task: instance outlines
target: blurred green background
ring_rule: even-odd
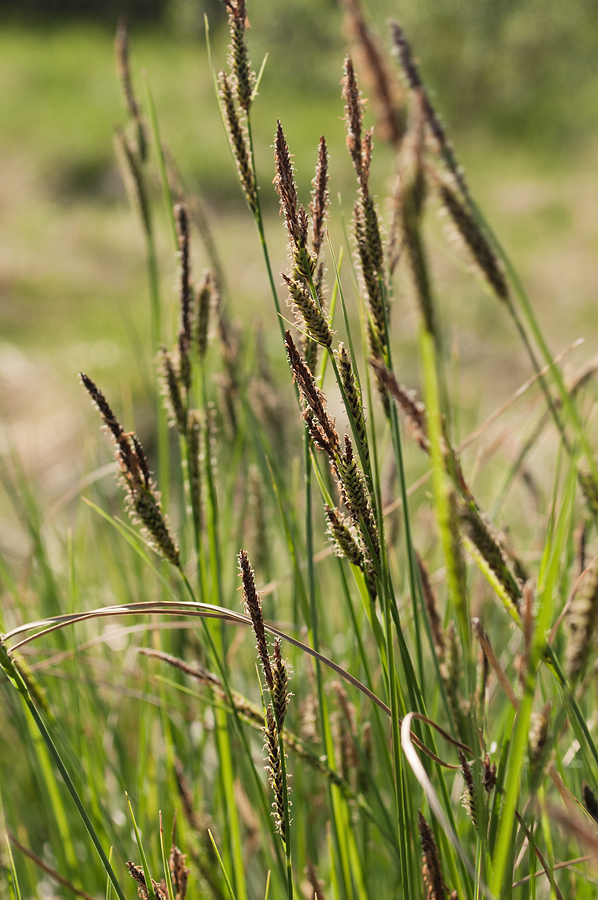
[[[0,256],[0,415],[4,423],[0,453],[16,446],[26,466],[53,499],[66,489],[81,458],[81,438],[91,414],[75,375],[85,368],[110,392],[138,391],[143,373],[135,369],[136,347],[148,346],[148,304],[142,236],[126,200],[112,147],[113,127],[125,118],[114,68],[112,39],[119,13],[130,17],[132,65],[138,95],[143,96],[141,70],[147,70],[165,142],[178,164],[188,190],[203,197],[230,285],[232,311],[253,328],[259,318],[277,335],[256,236],[238,188],[218,112],[206,51],[203,14],[209,17],[216,68],[224,66],[227,37],[223,4],[217,0],[98,2],[23,0],[0,3]],[[597,332],[598,164],[598,5],[592,0],[442,0],[373,0],[365,10],[383,45],[388,47],[387,18],[400,18],[467,173],[474,193],[519,267],[555,353],[579,336],[586,337],[586,349],[577,353],[576,362],[592,354]],[[351,211],[355,182],[345,147],[340,88],[343,55],[352,41],[335,0],[249,0],[249,40],[255,67],[269,54],[254,115],[257,156],[276,272],[285,268],[285,237],[273,189],[272,142],[277,116],[282,118],[295,159],[303,199],[307,201],[319,134],[325,132],[331,149],[332,197]],[[512,334],[502,312],[452,256],[431,213],[431,242],[446,330],[453,335],[462,372],[462,401],[479,415],[489,412],[530,373],[518,349],[510,357]],[[156,182],[156,210],[164,303],[175,307],[175,265]],[[415,317],[409,298],[400,294],[395,327],[408,376]],[[379,196],[389,187],[395,166],[390,150],[378,142],[373,163]],[[481,399],[476,377],[482,365],[496,392]],[[198,272],[207,264],[206,256],[196,243],[193,257]],[[332,233],[337,246],[343,241],[337,208]]]

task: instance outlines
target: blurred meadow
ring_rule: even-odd
[[[112,130],[124,117],[112,46],[115,20],[74,16],[76,5],[63,16],[39,17],[33,3],[5,16],[1,33],[1,156],[0,411],[4,426],[3,455],[14,445],[54,498],[67,487],[81,458],[79,447],[84,406],[74,373],[91,363],[111,388],[121,389],[123,366],[133,347],[146,344],[149,319],[142,236],[129,209],[113,151]],[[598,239],[596,168],[598,152],[598,87],[595,76],[598,18],[594,4],[580,0],[566,6],[534,0],[475,4],[453,0],[444,4],[404,2],[398,12],[419,53],[422,69],[454,138],[475,193],[514,258],[555,352],[598,326],[595,301],[598,273],[594,260]],[[178,166],[188,192],[200,195],[231,285],[230,305],[245,323],[272,327],[266,283],[222,128],[206,54],[203,13],[211,13],[215,58],[225,57],[226,28],[222,7],[184,1],[167,5],[159,21],[133,20],[132,65],[138,92],[142,96],[141,70],[146,70],[155,98],[162,137]],[[286,253],[275,191],[270,187],[275,119],[281,115],[293,151],[299,185],[308,191],[319,134],[325,131],[331,153],[333,201],[350,194],[352,172],[345,145],[339,89],[343,53],[352,40],[336,2],[299,0],[293,4],[256,1],[251,8],[249,38],[254,61],[269,55],[254,115],[257,160],[269,233],[279,259]],[[438,239],[435,256],[450,331],[452,304],[460,311],[455,347],[472,378],[463,401],[475,408],[478,402],[476,367],[481,362],[504,398],[526,377],[526,362],[515,347],[505,365],[513,336],[479,286],[465,277]],[[163,296],[174,300],[172,264],[164,217],[156,214]],[[393,172],[392,153],[379,141],[374,176],[378,193],[388,188]],[[383,0],[369,11],[372,24],[386,44],[385,22],[396,4]],[[409,304],[402,304],[403,334],[413,334]],[[589,340],[576,361],[593,351]]]
[[[175,595],[175,579],[122,521],[122,505],[105,436],[76,375],[86,371],[110,399],[128,434],[135,428],[158,475],[170,475],[159,485],[184,552],[193,557],[185,450],[173,435],[161,470],[160,414],[156,412],[155,363],[146,245],[138,217],[128,201],[114,146],[114,132],[127,118],[113,54],[119,4],[27,3],[0,3],[0,571],[0,629],[4,632],[36,617]],[[217,263],[226,311],[245,382],[236,388],[237,423],[225,419],[227,360],[213,324],[207,369],[195,374],[202,398],[203,462],[212,476],[212,428],[217,486],[204,487],[208,520],[196,567],[210,559],[200,596],[241,611],[235,557],[248,546],[264,596],[265,617],[315,645],[314,620],[305,614],[302,580],[309,571],[311,598],[348,598],[321,606],[322,649],[386,698],[387,652],[402,637],[368,632],[364,564],[353,583],[331,565],[318,490],[327,498],[333,478],[320,459],[304,498],[302,428],[256,228],[241,191],[220,112],[206,45],[204,13],[208,19],[214,70],[226,67],[229,35],[225,5],[214,0],[129,3],[131,73],[145,116],[151,91],[169,171],[176,171],[191,213],[191,259],[195,285],[206,268]],[[551,354],[565,354],[561,365],[567,381],[598,355],[598,7],[593,0],[370,0],[366,18],[390,60],[388,18],[399,18],[476,200],[521,277]],[[23,652],[51,701],[39,701],[106,849],[112,846],[125,884],[124,860],[139,859],[123,796],[129,791],[153,867],[160,858],[157,811],[163,808],[169,829],[175,807],[199,884],[193,897],[263,897],[265,872],[272,870],[273,897],[285,896],[284,853],[269,833],[259,740],[249,744],[228,710],[227,677],[261,709],[252,641],[230,627],[220,645],[225,689],[213,698],[135,651],[159,648],[206,661],[200,632],[145,631],[137,618],[126,635],[117,621],[49,635]],[[351,50],[364,96],[373,92],[345,3],[331,0],[248,0],[247,41],[254,69],[266,61],[250,117],[265,231],[277,288],[289,264],[288,240],[273,179],[276,123],[280,118],[291,151],[300,201],[308,205],[319,139],[325,133],[330,157],[330,247],[341,261],[349,313],[343,323],[338,305],[333,328],[360,335],[358,276],[349,235],[356,190],[341,93],[344,56]],[[356,715],[360,761],[337,795],[323,790],[321,773],[335,762],[326,735],[314,736],[307,774],[294,764],[295,895],[319,896],[313,859],[331,897],[417,896],[397,887],[407,867],[418,887],[422,864],[413,847],[400,846],[408,865],[382,839],[399,767],[374,725],[375,772],[383,786],[362,783],[369,706],[327,685],[335,736]],[[426,237],[443,345],[443,389],[451,398],[450,431],[457,447],[535,374],[516,327],[482,279],[472,276],[468,254],[449,237],[447,217],[433,196],[426,210]],[[19,842],[96,898],[110,887],[42,740],[6,680],[0,751],[0,796],[17,863],[13,871],[3,850],[0,868],[16,900],[72,896],[53,876],[15,850]],[[557,542],[569,463],[551,426],[519,467],[517,459],[546,406],[535,383],[462,452],[467,478],[507,542],[514,533],[524,563],[543,585],[551,541]],[[163,342],[170,347],[178,337],[180,276],[152,138],[148,179],[155,234]],[[400,381],[425,394],[420,315],[408,265],[400,261],[391,309],[394,367]],[[433,663],[425,617],[405,587],[414,559],[404,521],[388,515],[389,561],[419,676]],[[453,615],[431,484],[423,481],[410,512],[415,541],[445,605],[445,626]],[[371,183],[387,238],[399,155],[383,138],[374,101],[365,102],[365,126],[375,126]],[[489,586],[469,566],[469,614],[484,610],[517,691],[523,682],[512,659],[519,631],[506,622]],[[400,486],[392,465],[395,438],[376,398],[365,401],[371,436],[379,435],[375,502],[397,507]],[[459,811],[458,836],[489,881],[501,832],[496,804],[488,836],[472,837],[454,784],[442,797]],[[316,704],[315,672],[294,649],[291,723],[307,746],[308,700]],[[589,547],[596,544],[588,514],[575,507],[553,557],[564,558],[560,603],[575,582],[580,521],[587,521]],[[455,739],[473,744],[467,725],[427,673],[425,702]],[[503,897],[560,897],[528,886],[515,895],[512,879],[530,877],[538,862],[519,836],[510,849],[513,876]],[[512,711],[493,682],[494,718],[479,729],[505,768],[510,754],[500,742]],[[438,838],[462,898],[481,897],[448,838]],[[562,774],[575,755],[562,714],[550,738],[556,766]],[[428,472],[430,463],[413,441],[405,442],[406,490]],[[573,767],[567,786],[578,798],[590,771],[598,774],[598,749],[587,740],[593,768]],[[333,419],[347,418],[329,367],[324,374]],[[208,823],[216,835],[235,888],[230,890],[206,836]],[[593,387],[581,399],[586,436],[595,428]],[[395,64],[392,80],[406,126],[407,91]],[[178,765],[185,770],[200,824],[194,826]],[[416,845],[416,799],[401,812]],[[549,861],[576,854],[564,838]],[[591,897],[596,886],[589,875],[578,896]],[[335,275],[326,245],[330,296]],[[309,546],[321,567],[313,574]],[[366,352],[357,350],[363,375]]]

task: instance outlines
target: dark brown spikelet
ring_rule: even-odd
[[[201,824],[200,819],[195,810],[192,792],[188,781],[185,775],[183,766],[179,758],[175,756],[174,763],[174,767],[178,791],[182,803],[183,811],[188,822],[192,829],[198,834],[201,829]]]
[[[328,152],[325,138],[321,135],[319,143],[318,156],[315,174],[312,184],[312,200],[310,204],[312,231],[312,249],[315,256],[319,256],[325,233],[325,226],[329,200],[328,182],[329,178],[328,167]]]
[[[169,864],[175,896],[175,900],[185,900],[187,891],[188,877],[190,870],[185,863],[186,855],[173,843],[170,851],[169,860]]]
[[[417,560],[422,588],[423,597],[437,658],[439,662],[444,659],[445,651],[445,639],[444,630],[437,606],[437,601],[431,585],[428,572],[424,562],[418,554]]]
[[[162,651],[155,650],[151,648],[139,648],[137,652],[142,655],[149,657],[158,659],[167,663],[177,669],[192,677],[202,684],[221,690],[223,690],[222,684],[218,677],[197,663],[188,663],[183,660]]]
[[[305,874],[310,886],[310,900],[326,900],[324,890],[323,884],[320,879],[316,868],[312,862],[308,860],[305,871]]]
[[[598,803],[594,793],[585,781],[582,784],[582,788],[583,802],[586,809],[590,816],[598,823]]]
[[[142,487],[135,494],[131,494],[130,508],[134,512],[133,521],[138,522],[142,527],[146,541],[155,551],[159,553],[169,562],[176,567],[180,569],[180,551],[170,533],[167,522],[161,509],[159,499],[153,487]]]
[[[258,206],[256,182],[250,160],[250,151],[248,139],[235,104],[232,90],[226,73],[220,72],[218,79],[220,100],[231,147],[235,160],[239,177],[246,199],[252,211],[256,214]]]
[[[246,551],[241,550],[239,554],[238,559],[243,588],[243,599],[247,613],[251,620],[256,639],[256,645],[268,688],[272,694],[274,687],[274,679],[265,630],[261,602],[255,586],[254,574]]]
[[[569,679],[576,682],[585,670],[594,641],[598,620],[598,560],[594,560],[588,572],[573,599],[567,617],[569,635],[566,650],[566,668]]]
[[[418,827],[422,849],[424,882],[427,887],[427,900],[445,900],[447,890],[444,882],[439,852],[435,842],[432,830],[422,813],[418,810]]]
[[[303,342],[302,346],[304,359],[312,373],[316,372],[318,361],[320,345],[306,334],[303,337]],[[325,308],[324,287],[323,289],[324,279],[324,266],[321,262],[317,269],[315,277],[313,281],[313,286],[319,307],[324,312]]]
[[[345,118],[347,129],[347,147],[362,188],[364,187],[363,173],[362,142],[363,106],[351,56],[347,55],[344,64],[344,74],[342,82],[343,90],[342,94],[345,101]],[[367,180],[365,180],[365,189],[367,192]]]
[[[137,882],[139,896],[144,900],[167,900],[166,895],[158,883],[152,879],[152,887],[151,891],[147,888],[145,876],[142,868],[129,861],[126,863],[130,876]]]
[[[497,768],[495,763],[491,764],[489,755],[486,753],[484,757],[483,764],[482,783],[485,790],[489,795],[496,785],[497,778],[496,777]]]
[[[187,426],[187,439],[188,445],[187,462],[189,478],[189,489],[195,534],[200,535],[203,524],[201,452],[202,425],[200,415],[197,410],[190,410]]]
[[[382,274],[384,260],[380,227],[377,210],[373,199],[368,196],[362,202],[363,217],[365,228],[365,235],[369,254],[373,265],[377,273]],[[367,132],[365,141],[369,135],[368,145],[369,147],[367,171],[369,175],[369,162],[371,159],[371,132]]]
[[[272,664],[274,683],[274,689],[272,693],[272,702],[278,730],[281,734],[289,702],[288,679],[289,681],[288,666],[281,654],[281,640],[277,638],[274,644],[272,660]]]
[[[127,504],[130,514],[135,522],[140,522],[146,542],[174,566],[180,567],[180,552],[170,532],[166,518],[162,511],[158,494],[150,473],[146,456],[141,444],[134,434],[125,434],[103,394],[86,374],[80,373],[81,381],[97,407],[106,427],[112,434],[116,447],[116,457],[121,478],[127,492]]]
[[[506,302],[509,298],[509,288],[500,261],[489,240],[472,214],[453,188],[448,179],[437,175],[435,179],[441,200],[458,232],[471,254],[479,271],[485,278],[498,299]]]
[[[185,435],[187,431],[187,411],[181,390],[181,384],[172,355],[163,345],[160,350],[160,365],[162,378],[164,385],[164,395],[171,424],[175,425],[181,435]]]
[[[488,681],[490,673],[490,663],[488,658],[482,647],[479,647],[476,676],[476,683],[475,704],[477,720],[481,727],[485,717],[486,707],[486,697]]]
[[[531,718],[529,736],[530,778],[532,786],[535,786],[541,777],[547,760],[547,756],[550,748],[549,737],[550,711],[550,704],[548,704],[539,712],[533,713]]]
[[[275,173],[274,184],[279,197],[281,209],[288,232],[290,241],[297,246],[305,246],[307,234],[299,215],[299,204],[290,153],[289,149],[280,120],[277,120],[277,129],[275,139]]]
[[[451,619],[446,630],[445,657],[440,669],[454,723],[458,731],[462,718],[460,700],[460,685],[462,665],[461,649],[455,624]]]
[[[229,62],[236,86],[237,97],[239,104],[244,111],[248,112],[251,104],[254,78],[251,68],[245,37],[247,24],[246,5],[245,0],[225,0],[228,12],[231,40]]]
[[[147,141],[143,119],[133,91],[130,67],[129,50],[129,38],[127,21],[125,16],[121,16],[118,22],[115,40],[115,49],[117,73],[120,81],[126,106],[131,118],[135,123],[137,135],[137,149],[141,162],[145,162],[147,158]]]
[[[151,216],[148,196],[141,168],[141,163],[137,150],[132,144],[130,140],[122,129],[116,128],[114,136],[114,145],[116,154],[128,199],[131,206],[138,214],[146,236],[151,233]]]
[[[274,793],[273,814],[277,830],[285,842],[286,840],[285,809],[284,802],[283,772],[278,735],[274,714],[271,706],[268,706],[266,713],[266,725],[264,729],[265,741],[264,748],[267,753],[267,768],[269,775],[269,781]]]
[[[79,376],[84,386],[90,395],[103,420],[106,427],[112,434],[119,448],[121,447],[121,440],[124,436],[123,430],[104,395],[95,384],[85,373],[81,372]],[[127,460],[123,459],[123,463]]]
[[[386,60],[380,47],[378,38],[369,28],[358,0],[342,0],[342,4],[347,11],[351,30],[357,42],[358,66],[363,73],[372,95],[377,122],[377,132],[381,139],[388,142],[397,150],[404,131],[404,119],[402,111],[404,105],[402,88],[389,70]]]
[[[592,515],[594,520],[598,522],[598,486],[586,458],[582,459],[578,473],[578,482],[588,508]]]
[[[351,357],[342,342],[335,353],[337,359],[345,396],[344,399],[353,420],[355,429],[363,457],[366,461],[369,460],[369,452],[364,414],[361,393],[356,380]]]
[[[390,392],[405,415],[411,435],[414,439],[425,452],[429,453],[429,442],[427,434],[426,412],[424,404],[420,401],[416,400],[414,392],[409,390],[397,381],[393,373],[387,368],[382,359],[376,358],[369,361],[383,387]]]
[[[181,382],[186,394],[189,393],[191,382],[191,365],[190,361],[191,333],[192,291],[190,272],[190,247],[189,220],[186,206],[181,203],[175,206],[174,211],[179,249],[180,305],[180,323],[178,340],[179,354],[179,371]]]
[[[310,291],[303,282],[290,278],[283,274],[283,278],[289,292],[290,299],[301,319],[301,324],[313,341],[325,347],[330,347],[332,343],[332,331],[319,303],[313,297]]]
[[[506,556],[502,548],[496,531],[478,508],[474,502],[462,502],[459,508],[460,517],[466,533],[495,575],[514,605],[518,608],[521,596],[521,589],[507,562]]]
[[[375,264],[373,249],[367,233],[367,223],[362,203],[359,199],[355,204],[353,217],[355,245],[357,249],[358,261],[362,276],[368,302],[368,310],[371,320],[370,347],[372,354],[378,356],[384,353],[387,346],[386,324],[382,292],[380,284],[380,272]]]
[[[205,359],[207,350],[210,321],[210,314],[212,309],[214,278],[213,274],[207,269],[203,275],[197,291],[197,299],[196,303],[197,313],[197,323],[196,338],[198,355],[201,360]]]
[[[455,158],[453,148],[435,110],[430,101],[429,96],[422,82],[414,60],[412,52],[403,30],[397,22],[391,20],[390,25],[394,48],[408,86],[413,93],[419,96],[427,126],[434,138],[445,163],[457,182],[463,194],[467,196],[467,188],[463,174]]]
[[[293,376],[307,408],[304,418],[317,445],[323,449],[333,460],[340,451],[340,439],[326,408],[324,395],[317,386],[312,373],[307,365],[298,352],[290,333],[288,330],[285,334],[285,344]]]
[[[421,217],[425,192],[425,183],[423,165],[423,143],[424,139],[423,120],[420,107],[415,103],[410,120],[410,128],[403,145],[400,179],[400,186],[397,198],[404,244],[412,280],[423,323],[428,333],[436,338],[436,329],[433,297],[426,251],[421,234]]]

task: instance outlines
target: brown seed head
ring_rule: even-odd
[[[363,106],[351,56],[347,55],[344,64],[344,74],[342,82],[343,90],[342,94],[345,101],[345,117],[347,129],[347,147],[363,191],[367,193],[367,182],[363,177],[362,140]]]
[[[365,460],[369,460],[369,449],[361,393],[356,380],[351,357],[342,342],[335,353],[337,360],[345,397],[344,400],[352,417],[362,453]]]
[[[325,234],[325,225],[329,199],[328,182],[329,178],[328,167],[328,153],[325,138],[321,135],[319,144],[318,157],[315,174],[312,184],[312,200],[310,205],[312,230],[312,249],[317,259],[319,255]]]
[[[363,551],[360,546],[360,540],[355,529],[336,508],[331,508],[326,503],[325,508],[326,515],[328,522],[328,531],[334,542],[336,554],[349,560],[349,562],[358,567],[363,569],[364,561]]]
[[[141,162],[145,162],[147,157],[147,141],[145,131],[145,127],[138,104],[133,91],[130,67],[129,52],[129,38],[127,21],[125,16],[121,16],[118,22],[115,40],[115,49],[117,73],[120,81],[126,106],[132,120],[136,123],[137,137],[137,149]]]
[[[190,366],[189,353],[191,342],[191,316],[192,290],[190,276],[190,253],[189,222],[188,213],[185,205],[181,203],[175,206],[174,211],[177,232],[179,251],[180,285],[180,319],[179,338],[180,374],[186,392],[190,387]]]
[[[280,120],[278,120],[275,141],[275,172],[274,185],[279,196],[281,209],[284,216],[290,240],[296,248],[305,248],[307,241],[307,217],[304,210],[299,205],[290,152],[288,146]]]
[[[166,896],[159,884],[152,879],[152,888],[151,893],[147,888],[145,876],[142,868],[129,861],[126,864],[130,875],[136,882],[138,886],[138,892],[141,900],[167,900]]]
[[[145,540],[148,544],[176,567],[180,567],[180,553],[175,541],[171,536],[166,518],[161,509],[159,495],[151,477],[146,456],[141,444],[134,434],[125,434],[122,429],[103,394],[86,374],[80,373],[81,380],[98,409],[106,426],[112,434],[116,447],[116,456],[120,475],[127,492],[126,502],[133,521],[142,523]]]
[[[161,374],[164,385],[163,391],[171,424],[175,425],[181,435],[185,435],[187,431],[187,411],[181,390],[181,380],[171,353],[163,345],[160,350],[160,360]]]
[[[427,900],[444,900],[447,890],[444,882],[440,858],[432,830],[422,813],[418,810],[418,827],[422,849],[424,880],[428,888]]]
[[[598,560],[594,560],[573,599],[567,616],[569,636],[566,652],[566,665],[568,677],[574,681],[578,680],[585,670],[593,644],[598,622]]]
[[[215,279],[213,274],[210,270],[206,270],[203,275],[202,279],[197,290],[197,348],[200,359],[204,359],[206,355],[207,349],[210,320],[210,314],[212,310]]]
[[[282,764],[275,718],[271,704],[266,710],[266,724],[264,730],[265,741],[264,748],[267,753],[267,768],[269,775],[269,782],[274,793],[273,814],[277,830],[283,839],[286,840],[286,832],[283,775]]]
[[[270,656],[266,636],[261,602],[255,586],[254,574],[246,551],[241,550],[239,554],[238,559],[243,588],[243,599],[246,611],[251,619],[256,639],[256,645],[268,688],[272,694],[275,685]]]
[[[437,600],[431,585],[427,568],[420,556],[418,555],[417,560],[422,587],[423,598],[434,643],[434,647],[438,661],[444,660],[445,650],[445,638],[443,625],[437,607]]]
[[[185,864],[186,855],[182,853],[178,847],[173,843],[169,857],[169,864],[176,900],[185,900],[186,896],[188,877],[190,870]]]
[[[598,822],[598,803],[594,793],[585,781],[582,784],[583,802],[587,811],[597,824]]]
[[[509,300],[510,292],[500,261],[489,239],[466,204],[455,190],[450,179],[435,173],[434,177],[440,198],[454,225],[458,234],[466,246],[473,258],[476,267],[484,278],[498,299],[504,302]]]
[[[251,157],[248,138],[244,127],[241,122],[238,111],[235,105],[232,89],[227,74],[221,71],[218,77],[219,96],[231,147],[236,164],[239,178],[248,203],[254,215],[257,211],[258,205],[256,184],[252,166],[250,161]]]
[[[467,196],[467,188],[463,174],[456,160],[451,142],[450,142],[435,110],[431,103],[427,92],[422,82],[415,64],[412,52],[403,30],[397,22],[391,21],[390,25],[395,51],[408,86],[413,93],[420,95],[427,126],[435,140],[445,163],[455,178],[463,195]]]
[[[290,333],[288,330],[285,334],[285,344],[294,379],[297,384],[307,408],[304,417],[308,426],[315,429],[317,437],[316,442],[333,460],[340,451],[339,436],[329,415],[326,408],[324,395],[319,389],[309,368],[298,352]]]
[[[151,216],[149,202],[138,149],[133,144],[123,129],[117,128],[114,134],[114,145],[116,154],[128,199],[131,206],[139,216],[143,228],[146,234],[151,233]]]
[[[238,103],[244,111],[248,113],[251,103],[254,78],[250,63],[245,37],[246,29],[248,25],[245,0],[224,0],[227,7],[231,39],[229,63],[236,87]]]
[[[406,417],[411,435],[425,452],[429,454],[429,440],[427,434],[427,427],[425,405],[420,401],[416,400],[414,392],[409,390],[397,381],[393,373],[388,370],[382,359],[373,359],[369,361],[377,377],[394,398]]]

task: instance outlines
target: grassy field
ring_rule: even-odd
[[[598,478],[593,454],[598,140],[587,63],[592,13],[577,3],[567,23],[546,25],[545,47],[566,57],[574,34],[585,35],[570,66],[567,101],[546,74],[544,91],[536,83],[543,59],[517,89],[534,43],[534,2],[525,16],[500,17],[493,59],[488,61],[488,22],[430,14],[427,32],[415,4],[406,4],[405,19],[468,178],[464,187],[448,150],[432,140],[434,117],[391,64],[407,127],[401,146],[394,150],[375,135],[370,180],[363,174],[365,148],[347,150],[347,29],[334,6],[307,3],[276,18],[258,1],[246,35],[256,68],[270,49],[258,95],[250,102],[259,205],[238,184],[203,42],[171,31],[132,34],[132,73],[146,115],[143,70],[146,69],[168,158],[176,160],[189,210],[200,204],[217,252],[211,256],[196,224],[191,224],[191,279],[218,263],[223,305],[212,309],[206,349],[201,343],[200,295],[191,302],[193,322],[186,311],[185,214],[166,210],[153,142],[148,165],[128,145],[148,194],[153,225],[147,234],[130,208],[113,150],[113,127],[128,120],[115,74],[112,38],[103,28],[72,23],[37,32],[8,24],[0,37],[0,647],[3,683],[0,814],[6,820],[0,878],[8,897],[186,897],[180,857],[167,856],[176,812],[176,839],[190,866],[189,897],[594,897],[597,749],[593,663],[598,606],[595,548]],[[330,160],[329,244],[323,243],[326,292],[297,233],[291,238],[294,202],[280,187],[288,168],[279,135],[275,171],[273,141],[280,116],[295,168],[299,202],[309,204],[320,133],[327,137]],[[19,626],[39,619],[102,609],[95,617],[37,637],[17,650]],[[294,320],[298,347],[307,331],[324,405],[281,332]],[[76,373],[88,374],[85,384],[118,448],[121,485],[134,512],[127,520],[98,412],[91,409]],[[472,43],[442,54],[442,31],[471,22]],[[212,30],[215,71],[227,67],[228,30],[222,22]],[[394,277],[388,276],[393,209],[403,250]],[[283,633],[282,654],[265,638],[252,577],[261,591],[266,631]],[[365,105],[364,129],[375,123],[375,102]],[[162,496],[147,476],[139,435]],[[365,96],[372,92],[363,67],[356,69]],[[232,64],[232,83],[243,83],[239,58]],[[383,4],[375,15],[387,47]],[[379,227],[385,264],[375,265]],[[198,617],[204,602],[221,620]],[[426,407],[411,406],[403,382]]]

